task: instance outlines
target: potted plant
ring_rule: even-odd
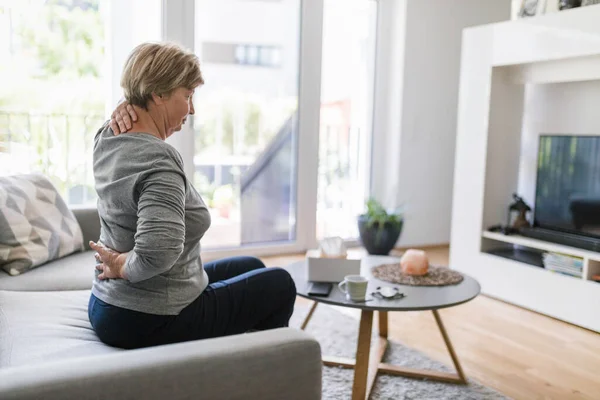
[[[361,241],[369,254],[376,255],[388,255],[395,245],[401,233],[403,225],[403,215],[400,211],[392,212],[388,212],[375,198],[371,198],[366,202],[367,212],[358,216],[358,226]]]

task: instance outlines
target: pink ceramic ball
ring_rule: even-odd
[[[413,249],[410,249],[405,252],[401,258],[400,262],[401,268],[403,273],[407,275],[415,275],[419,276],[427,274],[429,262],[425,251]]]

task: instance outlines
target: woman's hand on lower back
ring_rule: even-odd
[[[133,122],[137,122],[137,115],[132,105],[124,101],[121,101],[113,112],[109,124],[115,135],[129,131],[132,127]]]
[[[95,257],[98,263],[95,268],[101,272],[98,276],[98,279],[102,280],[107,279],[127,279],[124,275],[125,264],[128,253],[120,253],[107,247],[100,242],[96,243],[91,240],[89,243],[91,248],[96,251]]]

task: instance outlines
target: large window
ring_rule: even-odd
[[[181,1],[145,0],[3,0],[0,7],[0,174],[40,172],[48,176],[71,205],[96,204],[91,153],[94,135],[123,94],[119,84],[123,65],[132,48],[143,41],[170,40],[192,49],[199,55],[206,84],[197,91],[195,102],[196,114],[181,131],[167,140],[182,154],[186,173],[209,205],[213,224],[203,239],[203,250],[263,254],[281,251],[300,251],[316,245],[316,237],[338,235],[347,238],[356,237],[356,216],[362,209],[368,186],[376,9],[376,0],[197,0]]]

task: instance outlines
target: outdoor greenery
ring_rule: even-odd
[[[205,96],[200,88],[194,105],[198,112],[194,120],[195,138],[195,153],[203,163],[222,164],[233,177],[233,182],[222,182],[220,187],[205,177],[201,172],[197,172],[194,179],[196,187],[208,204],[216,207],[237,207],[240,201],[240,184],[241,172],[258,158],[288,119],[295,113],[297,102],[295,97],[284,100],[278,98],[270,102],[263,98],[242,92],[222,90]]]
[[[0,40],[9,45],[0,49],[0,132],[4,150],[11,152],[11,157],[2,168],[15,173],[38,171],[49,176],[59,191],[66,197],[70,197],[69,189],[74,189],[77,194],[75,202],[90,200],[94,193],[89,165],[92,137],[101,124],[104,111],[105,87],[102,75],[104,59],[104,25],[97,0],[52,0],[44,1],[10,0],[0,3],[0,24],[11,28],[0,32]]]
[[[0,108],[5,109],[42,113],[63,113],[93,115],[103,115],[105,94],[102,76],[105,38],[103,20],[99,10],[98,0],[49,0],[44,3],[12,0],[0,6],[0,12],[3,18],[9,19],[12,28],[7,39],[10,43],[9,53],[0,64],[0,80],[2,87],[0,94]]]
[[[8,0],[0,3],[0,26],[9,28],[0,30],[0,142],[0,150],[11,154],[11,161],[0,159],[0,167],[10,172],[39,171],[49,176],[62,194],[68,197],[72,189],[93,193],[93,180],[90,162],[93,136],[104,119],[108,85],[106,84],[105,13],[102,8],[107,6],[111,0]],[[205,94],[201,89],[196,99],[195,138],[195,152],[201,159],[216,163],[223,162],[225,157],[237,157],[237,163],[230,172],[239,178],[240,170],[252,163],[263,151],[281,127],[297,108],[297,99],[270,99],[234,90],[220,90]],[[209,203],[238,202],[239,191],[236,181],[222,183],[234,185],[221,188],[198,173],[194,179],[200,192],[207,197]]]
[[[289,117],[294,114],[297,106],[297,101],[295,97],[285,100],[279,99],[269,102],[262,98],[245,93],[224,90],[205,97],[201,88],[195,101],[195,107],[198,113],[195,119],[195,149],[197,154],[203,155],[210,154],[256,156],[261,153]]]

